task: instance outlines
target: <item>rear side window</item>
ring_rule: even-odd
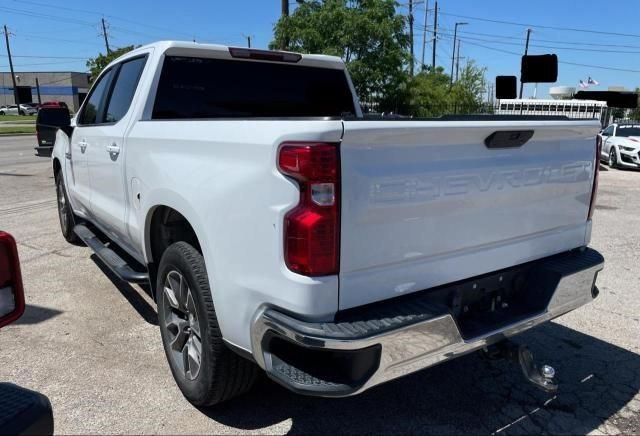
[[[146,61],[146,57],[141,57],[122,63],[117,76],[109,102],[105,116],[105,123],[114,123],[120,120],[126,113],[130,106],[140,77]]]
[[[277,63],[167,56],[164,61],[153,111],[153,119],[253,118],[270,117],[338,117],[355,112],[352,94],[344,70],[338,70]]]
[[[101,76],[98,81],[93,87],[84,107],[81,116],[80,114],[79,124],[83,125],[98,124],[99,115],[103,112],[103,106],[105,99],[113,74],[113,68]]]

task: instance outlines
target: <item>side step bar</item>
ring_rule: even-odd
[[[90,248],[95,252],[96,256],[110,268],[121,280],[134,283],[147,283],[149,279],[148,273],[136,271],[123,259],[115,252],[109,248],[86,226],[82,224],[78,224],[73,229],[74,233]]]

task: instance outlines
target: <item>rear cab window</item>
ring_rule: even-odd
[[[213,119],[228,118],[232,119],[353,116],[356,112],[353,97],[345,70],[305,66],[287,63],[266,62],[175,56],[165,56],[151,118],[156,120],[177,119]]]

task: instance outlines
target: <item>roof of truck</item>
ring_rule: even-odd
[[[267,51],[255,48],[249,49],[242,47],[238,47],[215,44],[201,43],[186,41],[179,41],[169,40],[167,41],[159,41],[142,46],[137,48],[131,52],[127,53],[127,56],[139,51],[143,51],[152,48],[159,51],[176,53],[183,50],[187,53],[193,53],[193,50],[211,52],[217,52],[228,56],[230,49],[236,49],[260,51]],[[290,53],[302,56],[301,61],[296,63],[304,65],[313,65],[324,64],[325,67],[344,68],[344,63],[340,57],[318,54],[307,54],[291,52],[281,52],[284,53]]]

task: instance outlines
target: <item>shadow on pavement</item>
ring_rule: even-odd
[[[346,433],[497,433],[552,433],[585,434],[595,429],[612,416],[618,431],[624,434],[637,432],[640,427],[639,404],[637,400],[628,405],[640,389],[640,355],[555,323],[549,323],[518,337],[516,341],[527,343],[539,361],[555,367],[561,388],[556,396],[551,396],[526,383],[517,365],[502,361],[490,361],[482,358],[476,353],[383,385],[356,397],[330,400],[297,396],[267,380],[262,380],[249,394],[214,408],[202,410],[204,414],[221,423],[243,430],[255,430],[291,419],[291,433],[341,434]]]
[[[157,326],[158,324],[158,319],[156,310],[141,296],[139,292],[128,283],[123,281],[118,277],[94,254],[90,255],[92,260],[114,285],[122,295],[129,303],[147,323]],[[140,286],[146,294],[150,295],[149,286]]]
[[[63,312],[61,311],[45,307],[35,305],[27,304],[23,316],[13,323],[13,325],[20,325],[18,324],[27,325],[38,324],[42,322],[46,321],[57,316]]]

